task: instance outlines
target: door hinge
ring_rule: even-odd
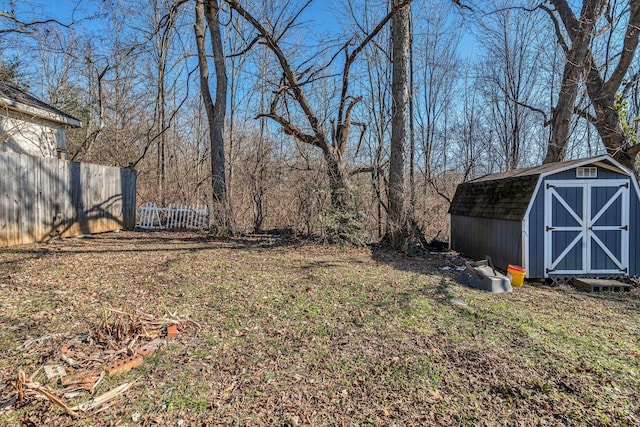
[[[627,182],[625,183],[620,185],[620,188],[629,188],[629,183]]]
[[[621,230],[628,231],[629,228],[626,224],[625,226],[621,226],[619,229]]]
[[[628,270],[625,266],[625,268],[618,270],[624,273],[627,273],[628,271]]]
[[[555,271],[555,269],[552,269],[546,268],[546,273],[550,273]]]
[[[556,188],[555,187],[557,186],[553,185],[547,183],[546,185],[546,189]]]
[[[547,226],[546,225],[546,229],[547,233],[549,231],[555,230],[555,227]]]

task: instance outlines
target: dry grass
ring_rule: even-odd
[[[191,233],[117,233],[0,250],[0,387],[21,369],[30,375],[55,355],[55,349],[64,341],[99,324],[103,308],[128,306],[159,316],[172,312],[189,317],[203,326],[198,332],[188,331],[138,369],[99,384],[99,394],[125,381],[138,380],[115,406],[75,421],[48,400],[32,401],[0,411],[0,424],[6,425],[345,425],[640,425],[640,321],[640,298],[637,290],[627,294],[584,294],[571,289],[526,286],[509,295],[494,295],[458,285],[442,266],[460,264],[457,258],[438,254],[426,257],[406,258],[383,252],[268,241],[212,241]],[[25,349],[19,347],[30,339],[55,334],[52,339]],[[3,389],[0,402],[11,394],[9,388]],[[453,298],[465,301],[467,306],[451,304]]]

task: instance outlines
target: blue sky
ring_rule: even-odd
[[[311,4],[302,16],[302,20],[314,21],[320,28],[319,33],[331,32],[331,29],[337,31],[339,30],[334,12],[332,9],[333,5],[338,5],[338,0],[315,0]],[[458,51],[462,59],[473,59],[478,53],[479,46],[473,34],[466,28],[462,28],[463,36]],[[464,26],[468,26],[467,22]]]
[[[37,18],[43,19],[46,18],[53,18],[67,24],[71,21],[74,16],[77,19],[85,17],[95,12],[88,7],[87,2],[75,0],[27,0],[25,1],[19,1],[15,2],[16,12],[20,17],[22,13],[28,14],[32,14]],[[8,1],[2,0],[0,4],[3,10],[9,10],[10,6]]]
[[[31,15],[35,19],[54,18],[65,24],[70,23],[72,19],[80,20],[97,13],[96,6],[105,1],[89,2],[85,0],[26,0],[14,2],[19,17]],[[339,31],[339,25],[335,15],[335,7],[339,7],[339,0],[314,0],[301,16],[301,20],[309,24],[317,30],[318,37]],[[463,58],[473,57],[478,47],[473,36],[467,31],[463,31],[463,37],[459,52]],[[0,0],[0,8],[4,10],[10,10],[11,6],[10,2],[6,0]],[[91,25],[88,21],[80,25]],[[127,4],[126,0],[122,3]]]

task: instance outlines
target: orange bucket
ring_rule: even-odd
[[[507,270],[509,277],[510,275],[512,286],[519,287],[523,286],[524,278],[526,274],[526,270],[520,266],[516,265],[509,265]]]

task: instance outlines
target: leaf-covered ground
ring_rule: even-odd
[[[625,294],[587,294],[565,287],[526,286],[506,295],[495,295],[464,287],[453,280],[454,273],[440,268],[462,263],[456,256],[440,254],[409,258],[375,250],[338,248],[272,240],[209,240],[195,233],[163,233],[119,232],[41,244],[0,249],[0,403],[13,393],[4,383],[12,381],[20,368],[29,376],[50,360],[64,340],[96,327],[105,308],[130,307],[161,317],[169,313],[187,316],[202,327],[185,331],[139,368],[99,383],[97,394],[134,379],[134,385],[108,409],[74,420],[48,400],[32,400],[0,410],[0,425],[370,425],[640,425],[640,295],[637,289]],[[47,335],[53,338],[25,347],[23,343]]]

